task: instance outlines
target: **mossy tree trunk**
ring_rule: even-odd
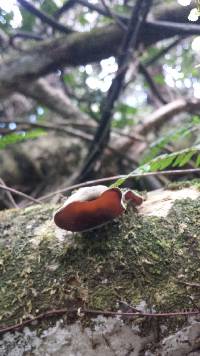
[[[55,206],[44,205],[38,206],[32,206],[23,210],[7,210],[0,213],[0,269],[1,273],[0,286],[0,328],[10,326],[50,310],[64,308],[72,309],[81,308],[118,311],[122,301],[134,306],[153,312],[172,312],[188,309],[197,310],[200,306],[199,302],[200,264],[199,260],[200,246],[200,204],[199,181],[189,187],[179,187],[147,194],[145,202],[137,212],[130,208],[121,218],[115,220],[101,228],[81,234],[72,234],[61,230],[54,225],[52,217]],[[151,342],[154,348],[158,347],[158,343],[163,335],[161,328],[165,327],[165,336],[174,330],[178,326],[183,325],[188,320],[180,318],[163,318],[156,321],[156,328],[154,318],[149,319],[141,318],[133,319],[135,324],[143,334],[138,352]],[[91,320],[87,315],[65,317],[64,325],[72,325],[80,319],[84,327],[90,325]],[[39,329],[39,325],[47,329],[52,321],[46,318],[34,328]],[[126,319],[124,326],[130,333],[129,323],[134,322]],[[128,353],[135,356],[140,353]],[[152,337],[152,330],[156,331]]]

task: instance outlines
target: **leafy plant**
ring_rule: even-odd
[[[46,134],[46,132],[44,130],[40,129],[37,129],[26,132],[18,133],[13,133],[5,135],[1,137],[0,138],[0,149],[4,149],[5,148],[9,145],[14,144],[18,142],[24,141],[29,139],[33,139],[41,136]]]
[[[146,163],[151,160],[159,154],[161,150],[162,150],[170,143],[175,142],[182,139],[187,136],[188,136],[193,132],[197,130],[200,130],[200,119],[198,116],[194,116],[191,123],[188,124],[182,127],[177,129],[170,132],[166,135],[153,142],[150,146],[150,149],[147,155],[146,154],[144,158],[142,161],[143,164]]]
[[[187,164],[195,155],[197,156],[195,165],[200,167],[200,145],[197,145],[190,148],[182,150],[169,154],[164,154],[157,157],[151,160],[147,163],[143,165],[142,165],[135,170],[133,171],[123,178],[118,179],[112,186],[113,187],[117,187],[123,184],[128,178],[136,176],[139,174],[147,173],[148,172],[161,171],[169,167],[169,166],[176,167],[181,167]]]

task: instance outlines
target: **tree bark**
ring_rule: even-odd
[[[86,153],[87,146],[82,140],[64,135],[52,133],[48,133],[48,136],[46,135],[40,137],[34,140],[29,140],[25,142],[18,143],[17,145],[12,145],[1,152],[0,161],[0,175],[7,185],[11,186],[28,193],[36,193],[37,196],[59,188],[60,187],[68,185],[73,181],[74,173],[80,166],[83,159]],[[0,196],[1,198],[2,191],[0,191]]]
[[[186,355],[200,347],[199,335],[200,331],[200,323],[197,318],[176,317],[172,318],[139,317],[135,318],[104,317],[100,315],[94,319],[94,315],[74,313],[77,308],[95,309],[101,311],[123,311],[127,303],[142,311],[153,313],[192,310],[199,308],[199,283],[200,279],[199,262],[200,238],[199,234],[200,220],[200,179],[192,183],[173,184],[166,190],[161,190],[146,194],[146,199],[136,213],[130,206],[121,217],[100,228],[80,234],[73,234],[61,230],[54,225],[52,217],[55,206],[43,205],[30,207],[24,210],[9,210],[0,212],[0,270],[1,274],[0,287],[0,328],[7,327],[55,309],[66,308],[68,312],[60,318],[55,314],[53,320],[44,316],[39,322],[13,334],[6,333],[0,345],[0,355],[12,356],[14,351],[21,356],[25,351],[32,355],[68,355],[72,354],[93,355]],[[174,332],[179,327],[179,334]],[[57,323],[52,325],[58,319]]]

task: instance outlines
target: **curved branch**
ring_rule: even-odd
[[[154,128],[158,128],[160,126],[165,122],[173,117],[173,116],[178,114],[182,112],[195,112],[200,109],[200,100],[195,99],[193,100],[188,100],[181,98],[178,99],[163,106],[154,112],[146,118],[145,123],[141,126],[140,127],[138,131],[139,133],[144,134],[150,130]]]

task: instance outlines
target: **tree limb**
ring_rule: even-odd
[[[62,89],[51,86],[46,79],[39,79],[38,81],[34,81],[29,86],[28,83],[20,83],[19,87],[19,91],[25,95],[29,96],[58,114],[64,118],[79,121],[81,120],[84,123],[91,123],[94,127],[94,121],[86,114],[82,112],[72,104],[72,102],[63,91]]]
[[[180,114],[182,112],[196,112],[196,110],[200,110],[200,100],[196,99],[191,100],[187,100],[183,98],[180,98],[161,107],[146,118],[145,122],[140,126],[138,132],[142,134],[146,133],[152,129],[157,128],[167,121],[171,119],[174,115]]]
[[[123,32],[121,28],[115,24],[106,26],[84,33],[74,33],[64,37],[62,36],[44,41],[37,44],[31,49],[19,54],[17,57],[5,60],[0,63],[0,93],[1,97],[6,95],[16,89],[21,82],[28,81],[36,79],[45,74],[52,72],[58,68],[66,66],[74,66],[83,65],[101,60],[110,56],[116,56],[117,52],[123,36]],[[146,47],[161,40],[172,37],[176,35],[180,35],[180,32],[188,35],[200,33],[200,29],[199,25],[190,25],[185,15],[185,10],[178,6],[173,10],[178,13],[177,20],[183,24],[164,22],[159,22],[163,15],[161,11],[154,22],[146,22],[144,29],[139,37],[138,41]],[[165,31],[159,31],[158,29],[164,26]]]

